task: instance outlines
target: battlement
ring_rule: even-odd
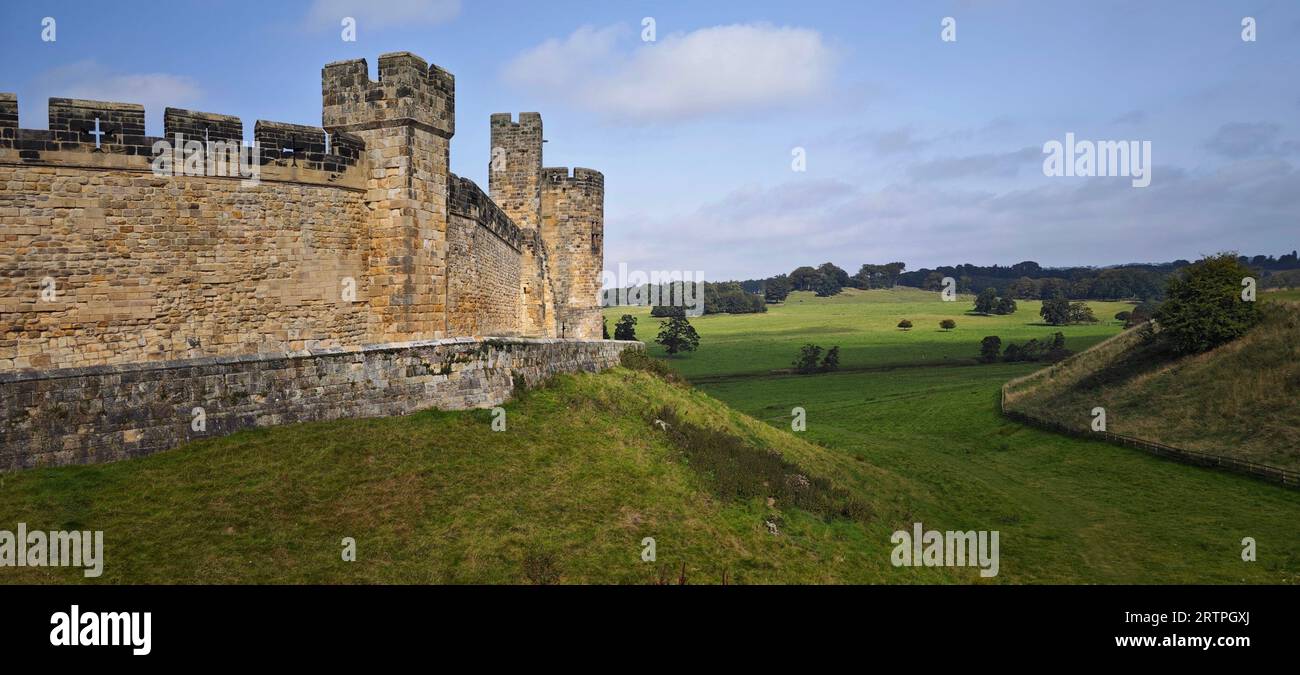
[[[450,174],[448,184],[448,208],[450,213],[469,218],[494,234],[516,251],[520,250],[523,245],[523,233],[501,208],[471,180]]]
[[[522,112],[518,114],[518,121],[515,121],[513,113],[494,113],[490,115],[490,126],[494,129],[507,127],[521,129],[534,130],[540,135],[542,127],[542,122],[540,113],[534,112]]]
[[[560,184],[591,187],[603,189],[604,185],[604,178],[603,173],[592,169],[577,167],[571,169],[567,167],[546,167],[542,169],[543,186],[555,184]]]
[[[341,171],[344,167],[356,164],[365,148],[365,141],[357,135],[344,132],[336,132],[327,138],[327,132],[321,127],[257,120],[254,129],[254,138],[260,148],[262,164],[277,163],[283,165],[303,166],[309,169],[332,171]]]
[[[63,98],[49,98],[49,130],[19,128],[17,97],[13,94],[0,94],[0,149],[18,150],[19,159],[30,162],[47,160],[42,154],[76,152],[139,156],[149,159],[155,157],[154,144],[163,140],[175,146],[177,133],[186,141],[212,142],[240,145],[243,141],[243,125],[240,117],[168,107],[164,111],[164,136],[144,136],[144,107],[138,104]],[[260,163],[299,166],[317,170],[339,172],[359,162],[365,147],[364,139],[342,131],[331,135],[327,149],[324,128],[259,120],[255,123],[254,138],[262,146]]]
[[[379,81],[370,81],[366,59],[355,59],[327,64],[322,70],[323,127],[333,130],[355,131],[407,124],[418,126],[449,139],[455,132],[454,75],[435,65],[430,65],[421,58],[408,52],[393,52],[379,56]]]

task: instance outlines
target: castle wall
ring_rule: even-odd
[[[447,281],[448,334],[458,336],[507,336],[521,334],[519,320],[522,302],[521,271],[523,235],[511,220],[470,180],[452,176],[449,186],[448,268]]]
[[[498,405],[509,399],[517,385],[535,386],[559,373],[599,371],[617,365],[622,350],[644,348],[639,342],[507,338],[489,340],[451,339],[314,351],[310,353],[273,354],[45,371],[0,371],[0,470],[104,462],[151,454],[191,440],[228,434],[241,429],[329,419],[399,415],[430,408],[457,409]]]
[[[604,178],[600,172],[583,168],[544,168],[542,172],[541,211],[541,234],[550,256],[557,308],[557,320],[562,328],[561,336],[594,339],[601,338],[601,316],[598,304],[601,271],[603,267],[603,224]]]
[[[142,131],[143,110],[136,106],[81,101],[51,106],[51,131],[17,129],[16,122],[0,136],[0,369],[67,367],[352,344],[366,336],[366,306],[342,301],[344,278],[365,284],[366,209],[356,160],[321,153],[309,159],[337,170],[308,169],[306,153],[294,161],[268,158],[256,190],[242,185],[238,176],[155,176],[150,167],[154,139],[125,132]],[[98,108],[101,128],[114,131],[97,150],[88,134]],[[192,122],[206,114],[167,110],[168,135],[186,118]],[[226,121],[216,135],[239,135],[239,119],[213,115]]]
[[[592,170],[542,170],[542,128],[539,114],[492,115],[492,142],[503,163],[489,170],[492,197],[449,171],[449,144],[455,130],[454,77],[409,52],[381,55],[378,81],[370,81],[364,59],[329,64],[322,69],[323,127],[258,120],[252,132],[259,150],[241,149],[244,126],[238,117],[170,108],[164,110],[164,138],[146,137],[142,105],[50,98],[48,130],[20,129],[16,96],[0,93],[0,468],[101,461],[149,453],[195,437],[189,420],[195,406],[207,411],[207,434],[285,422],[494,404],[507,398],[516,378],[534,382],[555,373],[608,368],[627,344],[601,343],[597,302],[603,233],[603,176]],[[176,153],[157,154],[160,140],[176,145]],[[521,336],[580,338],[592,341],[517,339]],[[479,342],[445,337],[510,336]]]

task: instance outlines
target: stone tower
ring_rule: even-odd
[[[571,174],[568,168],[543,168],[542,173],[541,208],[541,234],[550,255],[550,268],[555,290],[557,319],[564,337],[600,339],[602,326],[599,298],[603,260],[603,224],[604,178],[602,173],[591,169],[574,167]]]
[[[406,51],[380,55],[378,81],[371,81],[364,58],[327,64],[322,70],[323,126],[328,133],[349,132],[364,138],[369,167],[366,202],[370,210],[367,289],[357,288],[358,295],[365,293],[370,304],[369,333],[375,340],[400,341],[446,337],[447,193],[449,170],[449,144],[455,130],[454,79],[450,73]]]
[[[601,318],[598,299],[603,258],[603,223],[604,175],[591,169],[543,168],[543,129],[540,114],[525,111],[516,122],[508,112],[491,115],[491,151],[489,169],[489,190],[494,201],[516,222],[530,242],[524,265],[524,322],[530,332],[561,337],[599,339],[601,335]]]

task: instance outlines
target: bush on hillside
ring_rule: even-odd
[[[1238,338],[1259,322],[1260,316],[1255,302],[1242,299],[1243,280],[1255,274],[1240,262],[1235,253],[1223,253],[1205,258],[1183,269],[1169,280],[1166,289],[1166,299],[1157,312],[1155,318],[1159,325],[1159,335],[1177,354],[1188,354],[1203,352]]]

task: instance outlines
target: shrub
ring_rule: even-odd
[[[1255,302],[1244,301],[1241,297],[1242,280],[1254,274],[1232,253],[1222,253],[1217,256],[1207,257],[1183,269],[1169,280],[1166,289],[1166,298],[1154,317],[1159,324],[1160,336],[1176,353],[1185,354],[1203,352],[1240,337],[1259,321],[1260,316]]]
[[[994,309],[994,313],[1000,315],[1005,315],[1014,314],[1018,309],[1016,301],[1011,296],[1004,296],[998,300],[996,307]]]
[[[682,382],[682,378],[663,361],[650,356],[644,349],[624,349],[620,355],[620,365],[625,368],[648,372],[669,382],[676,383]]]
[[[838,369],[839,363],[839,346],[834,346],[829,350],[828,350],[822,362],[821,369],[824,372],[829,372]]]
[[[793,364],[795,372],[802,374],[808,374],[818,371],[822,350],[820,346],[809,344],[805,344],[800,348],[800,352]]]
[[[1127,323],[1131,316],[1132,316],[1132,312],[1128,311],[1121,311],[1114,314],[1114,319],[1123,323]]]
[[[939,325],[943,330],[952,331],[956,326],[956,322],[952,319],[945,319],[940,321]]]
[[[913,326],[912,322],[907,319],[902,319],[897,325],[897,327],[903,330],[910,330]]]
[[[997,336],[987,336],[982,339],[979,360],[986,363],[996,362],[1000,357],[1001,345],[1001,339]]]
[[[628,314],[624,314],[616,323],[615,327],[614,338],[617,340],[636,340],[635,327],[637,320],[635,316]]]

